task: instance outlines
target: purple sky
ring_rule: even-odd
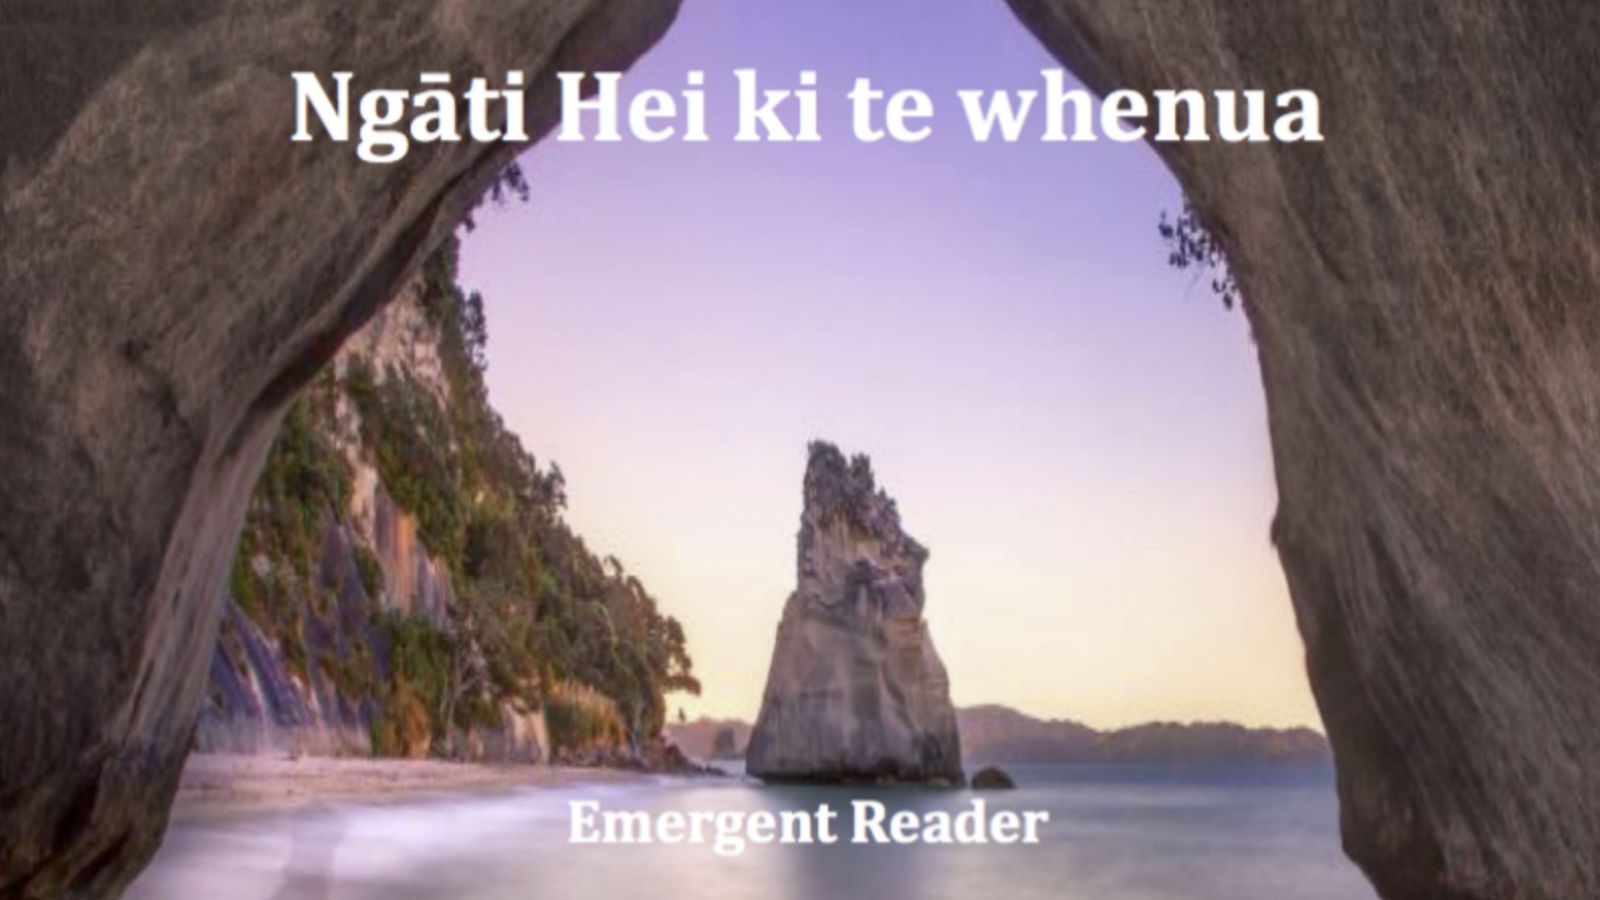
[[[688,69],[706,70],[711,143],[542,143],[523,159],[534,201],[482,213],[464,248],[464,281],[487,297],[491,398],[540,460],[558,460],[569,478],[570,519],[597,551],[616,554],[686,626],[706,695],[684,703],[690,714],[755,716],[781,606],[792,585],[805,441],[818,436],[871,455],[910,532],[930,548],[927,614],[959,703],[996,702],[1105,727],[1156,718],[1231,718],[1254,724],[1316,724],[1289,602],[1267,534],[1274,498],[1258,372],[1243,316],[1224,311],[1202,280],[1167,269],[1155,222],[1181,202],[1177,185],[1144,144],[1065,144],[972,142],[955,90],[1041,88],[1040,69],[1056,67],[998,0],[774,3],[688,2],[669,36],[623,80],[623,96],[648,87],[681,90]],[[734,68],[755,67],[773,87],[791,86],[802,67],[819,71],[823,142],[801,145],[733,143]],[[934,137],[920,144],[860,144],[852,137],[846,93],[859,75],[882,87],[927,90],[935,104]]]

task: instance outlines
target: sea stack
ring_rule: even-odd
[[[959,737],[946,671],[935,650],[925,621],[922,571],[929,552],[902,530],[895,502],[877,487],[869,458],[859,454],[848,460],[835,446],[821,441],[810,444],[798,545],[797,587],[788,599],[780,622],[760,715],[747,747],[747,773],[768,781],[839,783],[890,782],[955,785],[963,783]]]

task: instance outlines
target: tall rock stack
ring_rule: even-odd
[[[747,772],[767,781],[963,783],[960,744],[946,671],[933,646],[925,620],[922,572],[928,551],[903,531],[894,501],[877,488],[869,459],[861,454],[849,460],[832,444],[813,442],[804,481],[804,507],[798,539],[798,585],[787,601],[779,628],[761,711],[747,749]]]

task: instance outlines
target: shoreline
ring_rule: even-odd
[[[439,796],[527,787],[554,788],[596,783],[638,783],[654,777],[649,773],[615,769],[527,764],[494,764],[431,759],[410,759],[229,754],[225,753],[194,753],[186,761],[171,813],[174,820],[230,813],[264,811],[308,805],[328,801],[402,802]]]

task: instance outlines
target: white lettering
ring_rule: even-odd
[[[558,141],[585,141],[581,120],[583,112],[594,111],[599,121],[595,140],[607,142],[621,141],[621,136],[618,127],[617,86],[622,74],[614,72],[594,73],[598,88],[596,97],[590,101],[582,98],[582,90],[585,72],[559,72],[557,76],[562,85],[562,118]]]
[[[1277,96],[1276,107],[1281,111],[1290,103],[1298,103],[1298,108],[1278,117],[1274,125],[1274,137],[1280,142],[1320,142],[1324,140],[1320,123],[1320,102],[1317,94],[1308,90],[1292,90]]]
[[[296,130],[291,139],[300,142],[313,140],[308,127],[308,105],[316,114],[326,134],[335,141],[342,142],[349,140],[349,87],[354,73],[348,72],[337,72],[332,76],[337,86],[338,97],[336,107],[334,100],[328,96],[318,75],[308,72],[293,72],[291,77],[296,87]]]
[[[1148,115],[1148,107],[1145,97],[1137,92],[1126,90],[1117,90],[1108,95],[1102,105],[1102,129],[1112,140],[1120,142],[1130,142],[1142,139],[1148,131],[1142,124],[1135,128],[1127,128],[1122,125],[1123,120],[1133,119],[1142,120]]]
[[[1002,139],[1008,142],[1016,142],[1037,95],[1037,91],[1027,90],[1016,92],[1020,102],[1014,107],[1009,92],[996,92],[990,95],[988,107],[979,107],[985,92],[974,90],[957,91],[962,104],[974,139],[980,142],[987,142],[996,125],[1000,128]]]

